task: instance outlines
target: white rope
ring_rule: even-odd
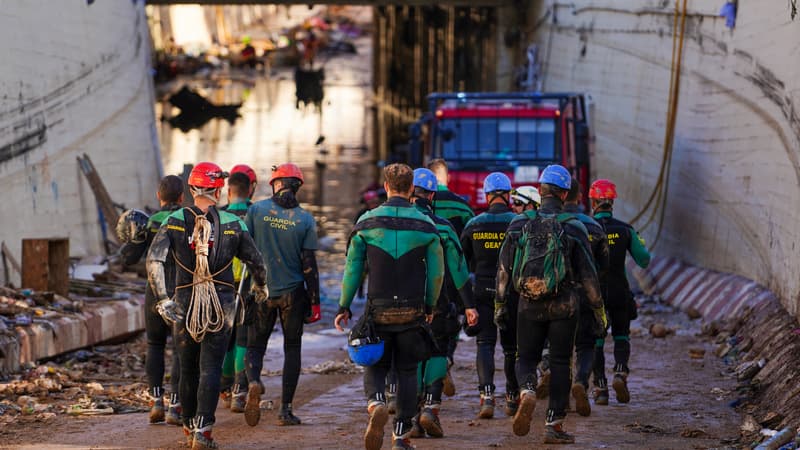
[[[193,279],[192,293],[186,320],[187,331],[196,342],[201,342],[206,333],[214,333],[222,330],[224,322],[224,313],[218,297],[212,276],[209,269],[208,258],[209,241],[211,232],[211,224],[205,216],[197,215],[192,239],[195,246],[196,262]]]

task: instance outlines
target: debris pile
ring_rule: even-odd
[[[146,341],[141,337],[122,345],[96,347],[91,350],[81,350],[64,355],[48,363],[30,368],[0,384],[0,431],[5,425],[18,421],[38,422],[47,421],[59,415],[83,416],[89,415],[121,414],[146,411],[150,408],[146,384],[139,381],[144,378],[144,357]]]

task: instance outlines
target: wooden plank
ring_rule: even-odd
[[[36,291],[44,291],[48,290],[48,274],[49,270],[48,261],[49,244],[47,239],[22,239],[22,287],[32,289]]]
[[[20,265],[6,245],[4,241],[0,244],[0,248],[3,256],[17,273],[21,275],[22,274],[22,270]]]
[[[68,296],[69,286],[69,239],[60,238],[56,239],[50,239],[48,243],[49,250],[48,255],[48,290],[64,296]]]
[[[108,232],[106,237],[109,241],[116,242],[116,236],[114,232],[119,218],[119,214],[93,163],[87,154],[77,157],[82,172],[86,178],[95,196],[95,198],[103,214],[107,227]]]

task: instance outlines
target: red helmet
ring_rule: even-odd
[[[224,180],[228,175],[228,173],[223,171],[218,165],[210,162],[202,162],[194,166],[189,176],[188,183],[191,186],[203,188],[220,188],[224,186]]]
[[[243,173],[247,175],[251,183],[257,183],[257,177],[255,172],[253,168],[247,165],[243,164],[238,164],[233,167],[230,172],[231,174],[236,173]]]
[[[272,172],[271,176],[269,180],[269,184],[272,185],[276,179],[285,178],[295,178],[299,180],[302,185],[304,182],[304,178],[302,173],[298,166],[294,164],[290,163],[285,163],[278,166],[274,166]]]
[[[617,198],[616,185],[609,180],[605,179],[599,179],[592,183],[589,192],[589,197],[592,199],[613,199]]]

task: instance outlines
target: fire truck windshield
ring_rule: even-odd
[[[556,120],[548,118],[445,118],[438,123],[437,149],[446,160],[464,163],[485,161],[500,164],[555,161],[558,157],[556,153]]]

